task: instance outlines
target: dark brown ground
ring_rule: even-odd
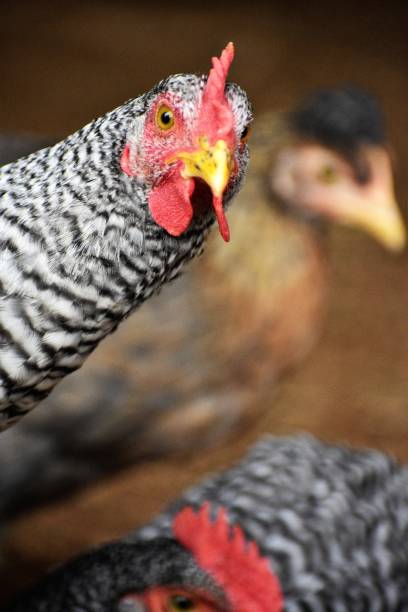
[[[39,133],[66,134],[103,112],[149,88],[155,82],[170,73],[207,70],[210,55],[218,52],[230,38],[237,44],[237,58],[231,76],[248,90],[258,110],[285,107],[311,87],[349,80],[365,85],[382,98],[389,121],[391,138],[398,157],[398,197],[405,211],[408,197],[408,76],[408,28],[407,9],[378,8],[372,3],[353,9],[328,3],[285,2],[270,8],[252,3],[213,6],[202,4],[151,3],[151,8],[137,8],[136,2],[92,2],[88,1],[59,3],[29,2],[2,3],[0,24],[1,78],[0,129],[26,130]],[[285,379],[270,414],[262,419],[255,428],[212,452],[188,461],[144,464],[73,499],[16,521],[8,535],[10,563],[2,578],[2,596],[6,583],[16,588],[41,569],[89,545],[118,536],[148,518],[177,493],[207,471],[226,467],[263,431],[289,434],[303,429],[333,441],[344,441],[388,450],[408,462],[408,255],[392,258],[364,236],[338,229],[332,238],[333,269],[331,306],[324,336],[318,348],[300,370]]]

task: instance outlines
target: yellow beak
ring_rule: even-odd
[[[354,224],[368,232],[389,250],[397,252],[402,250],[406,243],[406,231],[403,219],[392,193],[386,199],[383,197],[376,201],[371,202],[369,206],[365,209],[360,209],[354,219]]]
[[[352,193],[344,194],[345,198],[343,202],[343,213],[340,220],[347,224],[355,225],[368,232],[386,248],[395,252],[401,251],[406,243],[406,231],[403,219],[395,199],[391,161],[388,151],[381,147],[370,146],[363,150],[372,172],[372,176],[369,182],[361,187],[357,196],[355,188]]]
[[[181,173],[184,178],[188,178],[197,177],[203,179],[210,187],[214,195],[220,197],[223,193],[229,181],[232,164],[232,156],[224,140],[218,140],[214,146],[210,146],[207,139],[204,136],[199,139],[199,149],[192,152],[182,152],[178,153],[168,160],[170,162],[180,158],[184,163],[184,167]]]
[[[170,157],[166,163],[171,163],[177,160],[183,161],[184,165],[180,175],[185,179],[196,177],[202,179],[210,188],[213,194],[213,203],[221,235],[227,242],[229,239],[229,231],[223,208],[223,194],[229,182],[233,165],[233,159],[232,154],[224,140],[219,140],[211,147],[205,135],[198,139],[199,148],[194,151],[181,151]]]

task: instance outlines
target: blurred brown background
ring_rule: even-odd
[[[147,7],[134,2],[107,1],[37,2],[2,2],[0,8],[1,92],[0,129],[62,136],[124,101],[149,89],[155,82],[171,73],[207,71],[210,55],[217,54],[229,39],[235,41],[237,53],[231,76],[247,90],[257,110],[286,108],[313,87],[351,81],[365,86],[381,98],[388,119],[390,139],[397,155],[397,196],[405,213],[408,199],[408,62],[408,9],[383,4],[302,2],[240,3],[198,3],[152,2]],[[331,236],[332,268],[330,309],[323,340],[301,368],[283,381],[272,409],[255,427],[202,457],[141,465],[70,500],[17,520],[7,535],[7,560],[2,580],[16,588],[35,573],[89,545],[118,536],[143,521],[203,473],[229,465],[263,430],[283,434],[306,430],[332,441],[340,441],[386,449],[408,462],[408,255],[391,257],[366,236],[337,228]]]

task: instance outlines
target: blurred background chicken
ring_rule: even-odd
[[[360,3],[345,3],[277,2],[254,6],[247,2],[205,5],[157,2],[150,6],[123,0],[119,2],[78,0],[57,5],[46,0],[23,2],[5,5],[0,23],[2,58],[2,103],[0,107],[0,129],[63,136],[96,115],[132,96],[135,90],[146,91],[153,80],[181,69],[187,73],[208,62],[208,55],[231,39],[239,50],[230,78],[242,84],[253,100],[257,117],[271,109],[290,109],[307,91],[353,81],[377,95],[384,105],[391,143],[396,152],[397,199],[405,215],[408,195],[408,145],[405,107],[408,94],[406,70],[407,44],[407,8]],[[168,500],[209,470],[218,471],[242,455],[249,443],[265,430],[284,435],[304,429],[331,441],[346,441],[390,451],[407,461],[408,407],[407,345],[408,253],[393,257],[362,232],[345,229],[336,224],[330,229],[330,296],[322,340],[301,367],[273,386],[272,410],[263,410],[252,426],[245,426],[227,443],[202,451],[199,443],[193,458],[168,458],[162,462],[148,460],[75,496],[20,518],[9,528],[2,572],[2,597],[53,563],[92,545],[117,537],[150,518]],[[44,438],[40,438],[31,460],[41,465],[42,452],[49,457]],[[29,490],[34,478],[21,484],[19,495]],[[105,451],[107,464],[115,452]],[[115,385],[113,376],[103,389]],[[63,479],[59,462],[54,467]]]
[[[232,239],[226,250],[214,239],[196,268],[143,306],[139,319],[132,318],[97,350],[89,366],[78,372],[51,396],[38,412],[1,437],[0,449],[0,509],[10,516],[56,494],[65,494],[74,486],[81,485],[136,459],[161,456],[176,451],[188,452],[205,446],[254,421],[262,411],[272,410],[275,383],[285,369],[293,366],[311,349],[319,334],[326,306],[327,264],[324,232],[328,219],[368,230],[388,248],[399,252],[405,243],[405,229],[394,199],[392,174],[382,115],[375,99],[362,90],[352,86],[315,92],[305,99],[291,115],[269,113],[257,118],[252,137],[252,163],[244,190],[229,214]]]

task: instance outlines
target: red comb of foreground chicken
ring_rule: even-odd
[[[175,541],[190,553],[195,567],[201,575],[198,580],[188,582],[173,575],[140,593],[128,593],[119,601],[119,612],[167,612],[178,610],[193,610],[198,612],[282,612],[282,595],[279,582],[272,572],[269,562],[260,555],[257,544],[253,541],[247,541],[239,525],[230,526],[226,510],[220,506],[214,521],[210,515],[210,504],[206,501],[196,513],[191,506],[184,507],[174,518],[172,531]],[[161,549],[166,551],[166,543]]]
[[[167,173],[149,194],[149,209],[155,221],[171,235],[178,236],[187,230],[193,217],[194,195],[196,190],[203,194],[202,181],[211,188],[213,205],[221,234],[225,241],[229,241],[229,230],[223,207],[223,195],[234,170],[233,152],[235,148],[237,139],[233,112],[225,94],[226,77],[234,55],[233,43],[229,43],[219,58],[214,57],[212,61],[213,65],[203,92],[198,119],[188,143],[181,138],[184,128],[185,118],[175,108],[179,94],[167,95],[160,97],[152,111],[152,120],[147,122],[145,129],[146,136],[152,143],[150,148],[149,157],[162,159],[163,164],[171,164],[173,168],[171,174]],[[124,149],[121,160],[121,167],[130,176],[137,175],[141,172],[137,154],[131,160],[131,148],[129,144]]]
[[[177,514],[174,520],[173,529],[176,539],[192,552],[199,566],[207,571],[223,589],[233,612],[280,612],[282,608],[282,595],[278,580],[272,573],[269,562],[260,555],[257,544],[253,541],[248,542],[239,526],[235,525],[231,527],[228,522],[226,511],[221,507],[216,518],[213,522],[210,517],[210,503],[205,503],[197,513],[190,507],[186,507]]]
[[[78,368],[103,337],[114,330],[121,321],[165,283],[178,275],[183,265],[201,250],[210,225],[217,217],[222,236],[228,241],[229,233],[223,209],[241,186],[248,162],[248,150],[241,137],[251,119],[250,105],[245,93],[235,84],[225,82],[233,56],[233,45],[229,44],[219,59],[215,58],[209,75],[177,74],[164,79],[148,92],[101,117],[54,146],[2,167],[0,174],[0,296],[2,306],[0,320],[0,430],[17,420],[45,397],[62,377]]]

